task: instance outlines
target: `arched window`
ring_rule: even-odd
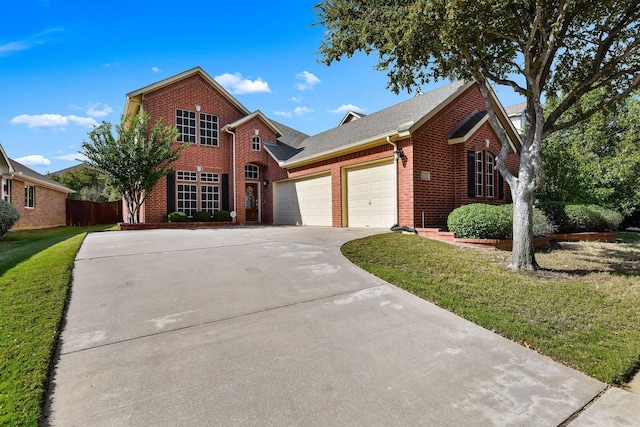
[[[245,166],[245,177],[246,179],[257,180],[259,179],[259,167],[253,164],[248,164],[246,165]]]
[[[252,150],[255,151],[260,151],[261,149],[261,140],[259,136],[258,135],[254,135],[252,139]]]

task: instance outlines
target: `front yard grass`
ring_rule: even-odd
[[[105,226],[90,227],[60,227],[37,230],[29,230],[7,233],[0,243],[0,425],[37,426],[42,415],[43,402],[48,385],[48,377],[70,284],[74,259],[87,232],[105,230]]]
[[[506,268],[510,258],[510,252],[454,247],[448,244],[413,235],[390,233],[365,238],[344,244],[342,251],[347,258],[369,272],[486,328],[609,384],[619,385],[627,382],[640,363],[640,245],[636,243],[567,242],[554,244],[551,249],[537,254],[537,260],[544,270],[529,274],[509,272]]]

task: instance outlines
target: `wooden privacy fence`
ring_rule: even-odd
[[[66,223],[70,226],[87,226],[107,224],[114,224],[122,221],[122,201],[106,202],[102,203],[89,201],[66,199]]]

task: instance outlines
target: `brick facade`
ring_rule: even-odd
[[[28,183],[35,186],[35,203],[33,208],[29,208],[25,207],[25,186],[27,183],[18,179],[14,176],[12,180],[11,203],[18,210],[20,217],[11,230],[15,230],[42,228],[66,225],[66,193],[53,190],[36,184]]]

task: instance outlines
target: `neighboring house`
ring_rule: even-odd
[[[520,135],[524,135],[525,121],[525,115],[527,103],[523,102],[518,104],[512,105],[505,108],[505,110],[514,127]]]
[[[66,225],[66,197],[72,190],[40,174],[8,157],[0,144],[0,197],[11,204],[18,210],[20,217],[17,223],[13,226],[12,230],[40,228]]]
[[[269,119],[261,111],[250,112],[200,68],[190,70],[127,94],[125,115],[136,114],[142,109],[150,114],[152,121],[162,117],[165,124],[176,124],[180,133],[177,143],[192,142],[173,166],[175,171],[149,194],[142,213],[143,222],[166,222],[168,213],[181,210],[191,216],[198,210],[227,210],[236,212],[235,221],[344,227],[390,227],[396,224],[415,227],[444,225],[448,215],[454,208],[464,204],[480,202],[500,204],[510,200],[510,192],[495,168],[495,158],[500,150],[498,140],[488,121],[484,102],[476,83],[455,82],[369,115],[349,112],[337,127],[314,136],[309,136]],[[516,172],[520,139],[499,102],[494,98],[503,125],[512,141],[507,163],[510,170]]]

